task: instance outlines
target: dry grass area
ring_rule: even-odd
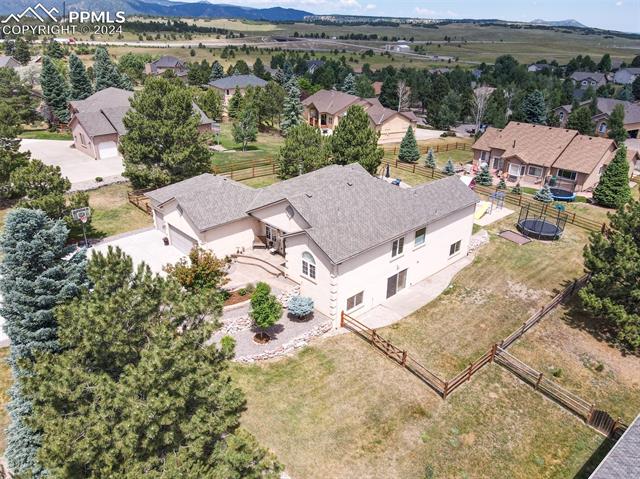
[[[152,225],[152,218],[128,202],[127,196],[127,192],[132,190],[130,184],[113,184],[89,192],[89,203],[93,210],[90,235],[94,237],[103,237],[110,236],[145,227]]]
[[[611,343],[606,336],[601,336],[595,320],[584,315],[575,303],[557,309],[512,346],[510,352],[520,359],[574,393],[595,404],[600,409],[607,410],[613,417],[620,416],[628,425],[640,411],[640,357],[620,350]]]
[[[585,230],[568,226],[562,239],[556,242],[542,242],[536,241],[521,246],[498,237],[497,232],[507,229],[515,230],[517,212],[513,214],[490,228],[491,241],[478,252],[473,264],[459,273],[452,284],[439,298],[398,323],[382,330],[381,334],[390,339],[397,345],[410,351],[428,367],[447,377],[455,374],[519,326],[534,312],[545,304],[571,281],[582,274],[582,248],[588,238]]]
[[[428,477],[439,478],[573,478],[604,439],[598,434],[497,366],[489,366],[444,402],[416,379],[377,353],[365,343],[350,334],[323,340],[295,357],[269,364],[235,367],[234,376],[248,396],[248,407],[243,416],[243,424],[266,446],[272,449],[286,466],[290,477],[312,479],[355,478],[416,479]]]
[[[11,385],[11,374],[9,366],[7,363],[7,359],[9,354],[9,348],[0,349],[0,428],[0,452],[4,451],[6,445],[5,430],[9,423],[9,417],[6,408],[9,398],[8,392]]]

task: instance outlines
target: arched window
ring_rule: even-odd
[[[313,256],[308,252],[304,252],[302,255],[302,274],[311,278],[314,279],[316,278],[316,271],[315,260]]]

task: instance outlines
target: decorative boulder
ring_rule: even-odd
[[[292,296],[289,301],[287,306],[289,314],[295,317],[299,318],[303,318],[311,314],[314,308],[314,304],[311,298],[297,295],[299,296]]]

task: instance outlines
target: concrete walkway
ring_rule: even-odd
[[[420,282],[401,291],[383,303],[355,318],[360,322],[372,329],[388,326],[399,321],[434,300],[447,288],[457,273],[472,263],[475,255],[471,254],[462,258],[439,272]],[[339,332],[349,332],[343,328]]]

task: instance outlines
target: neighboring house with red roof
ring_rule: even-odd
[[[321,129],[323,134],[331,135],[350,106],[356,105],[363,106],[370,119],[371,127],[380,133],[379,143],[392,143],[401,141],[409,127],[415,130],[417,123],[417,118],[412,111],[397,111],[384,107],[377,98],[364,99],[357,96],[334,90],[320,90],[303,101],[304,111],[303,116],[308,123]]]
[[[616,105],[623,105],[624,111],[624,128],[628,131],[631,138],[638,138],[640,130],[640,105],[631,102],[609,98],[597,98],[596,113],[591,118],[595,126],[595,133],[600,136],[606,136],[608,129],[608,124],[609,118]],[[560,120],[561,126],[565,126],[569,116],[572,111],[572,104],[559,106],[554,111]],[[590,105],[591,100],[580,103],[580,106]]]
[[[616,151],[616,146],[613,140],[600,137],[581,135],[575,130],[515,122],[510,122],[504,129],[488,128],[472,147],[474,154],[474,166],[477,168],[486,163],[495,174],[504,175],[508,181],[526,186],[541,187],[549,177],[555,177],[560,187],[574,191],[590,191],[596,186],[605,167],[612,159]]]
[[[123,119],[130,107],[130,100],[134,93],[130,91],[111,87],[95,93],[84,100],[70,101],[69,106],[71,117],[69,127],[73,136],[75,148],[95,159],[102,159],[118,156],[118,144],[120,137],[126,133],[126,129],[123,123]],[[200,117],[199,132],[213,131],[213,122],[193,103],[194,112]]]

